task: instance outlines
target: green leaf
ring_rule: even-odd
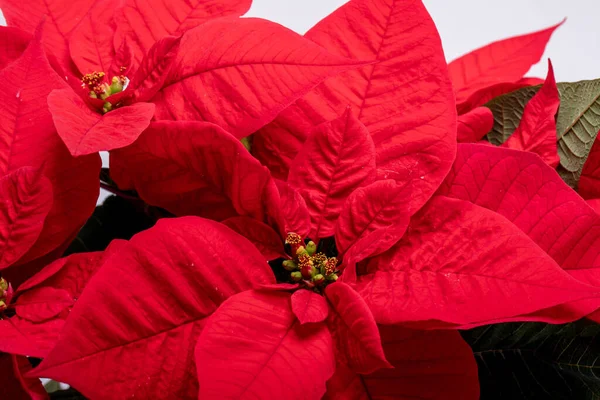
[[[583,81],[572,83],[557,83],[561,99],[561,103],[557,117],[557,133],[558,151],[561,161],[557,169],[563,180],[572,187],[576,188],[585,162],[600,128],[600,80]],[[498,145],[506,141],[519,124],[526,104],[540,88],[539,86],[525,88],[500,96],[486,104],[492,111],[494,115],[494,127],[487,137],[492,144]]]
[[[509,323],[485,326],[461,333],[466,342],[472,347],[478,365],[482,400],[494,399],[529,400],[533,399],[596,400],[600,398],[600,325],[588,320],[582,320],[561,326],[541,323]]]

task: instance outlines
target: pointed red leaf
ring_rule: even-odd
[[[286,257],[281,236],[269,226],[262,222],[246,217],[232,217],[223,221],[223,224],[227,226],[236,232],[245,237],[260,251],[266,261],[273,260],[282,257]]]
[[[135,87],[134,97],[135,101],[142,102],[148,101],[161,89],[171,70],[179,49],[181,37],[167,36],[156,43],[149,51],[137,70],[133,79],[132,83]]]
[[[26,292],[19,297],[19,302],[15,305],[15,309],[18,316],[32,322],[41,322],[57,316],[64,310],[73,305],[75,301],[66,290],[46,286]]]
[[[293,313],[297,317],[300,324],[322,322],[327,318],[328,312],[328,306],[327,302],[323,296],[310,290],[300,289],[293,293],[291,300],[291,305]]]
[[[46,98],[51,91],[68,87],[51,68],[38,40],[33,40],[21,57],[0,72],[0,85],[4,88],[0,93],[0,144],[0,176],[25,166],[39,169],[42,175],[50,180],[53,188],[53,203],[37,242],[25,256],[22,262],[29,261],[48,253],[61,245],[77,232],[92,212],[95,206],[99,190],[98,176],[101,163],[98,155],[76,158],[71,157],[56,133],[47,104]],[[23,3],[19,7],[27,7]]]
[[[52,186],[48,179],[32,168],[23,167],[0,178],[0,270],[10,266],[19,260],[34,244],[42,231],[45,219],[52,206]]]
[[[438,33],[433,22],[420,0],[395,1],[383,0],[354,0],[347,3],[313,27],[305,36],[335,54],[350,58],[365,60],[376,60],[375,64],[366,66],[329,79],[287,110],[264,132],[260,131],[254,149],[264,164],[270,166],[274,163],[280,171],[281,162],[299,151],[301,147],[289,148],[295,143],[301,143],[308,127],[333,119],[349,104],[372,135],[377,155],[378,178],[392,179],[411,186],[412,196],[408,206],[416,210],[431,196],[451,166],[456,146],[456,119],[454,98]],[[261,140],[262,135],[279,135],[282,139]],[[268,142],[270,154],[260,149],[260,145]],[[277,148],[278,141],[286,145],[282,148]],[[270,163],[272,158],[281,158]]]
[[[324,400],[408,399],[421,399],[442,400],[450,399],[479,400],[478,368],[470,348],[456,331],[419,331],[396,326],[380,326],[380,330],[383,348],[386,356],[394,368],[381,370],[369,375],[358,375],[343,365],[338,364],[335,375],[327,382],[327,393]]]
[[[335,223],[339,216],[345,201],[355,189],[368,185],[375,179],[376,170],[374,145],[369,133],[363,124],[356,118],[348,107],[342,116],[329,122],[324,123],[316,127],[291,166],[288,181],[290,185],[298,190],[306,202],[311,220],[311,230],[309,236],[315,240],[333,235]]]
[[[483,138],[493,128],[494,122],[493,114],[489,108],[485,107],[478,107],[460,116],[459,115],[457,123],[457,142],[462,143],[477,142]]]
[[[585,199],[600,198],[600,138],[599,134],[593,144],[587,159],[583,167],[578,186],[578,193]]]
[[[31,378],[25,378],[21,376],[32,368],[26,357],[6,354],[0,354],[0,388],[3,399],[12,400],[45,400],[49,399],[48,395],[39,379]]]
[[[326,288],[326,296],[332,307],[328,321],[328,325],[333,336],[339,354],[342,359],[337,361],[343,363],[356,373],[369,374],[383,368],[388,368],[392,367],[386,359],[382,346],[378,327],[369,308],[356,291],[349,286],[342,282],[336,282]]]
[[[57,56],[62,66],[66,71],[70,62],[68,40],[73,32],[82,21],[86,21],[86,16],[98,2],[97,0],[77,0],[67,5],[64,0],[25,0],[21,1],[7,0],[0,0],[0,6],[8,26],[19,28],[32,34],[45,16],[45,24],[43,32],[43,44],[47,51]]]
[[[536,153],[551,167],[556,168],[560,161],[557,148],[557,137],[555,116],[558,110],[560,100],[558,91],[555,80],[551,62],[548,59],[548,75],[545,82],[541,88],[527,104],[524,109],[522,118],[516,130],[502,146],[517,150],[528,151]]]
[[[76,28],[70,33],[68,42],[70,55],[72,60],[82,75],[96,71],[109,73],[112,61],[115,55],[115,50],[113,45],[113,41],[115,33],[115,17],[117,9],[114,0],[100,0],[93,3],[92,7],[83,17]],[[65,4],[60,8],[67,8]]]
[[[181,122],[164,121],[153,123],[135,143],[128,147],[111,153],[111,176],[122,189],[135,189],[143,200],[150,204],[162,207],[177,215],[198,215],[220,220],[235,216],[247,216],[264,222],[278,221],[279,213],[277,189],[267,170],[249,154],[240,142],[214,124],[198,122]]]
[[[591,207],[596,211],[596,213],[600,214],[600,199],[589,199],[588,201],[587,199],[587,204]]]
[[[2,50],[0,53],[0,70],[2,69],[12,62],[20,57],[27,47],[32,37],[30,34],[17,28],[1,26],[0,29],[0,47]]]
[[[246,398],[277,399],[320,399],[325,392],[325,383],[334,373],[335,364],[331,337],[324,323],[300,325],[291,310],[289,293],[281,292],[247,291],[234,296],[222,304],[209,320],[200,336],[196,349],[196,365],[200,387],[199,398],[214,398],[233,399]]]
[[[180,50],[170,75],[163,88],[153,100],[157,105],[156,119],[201,120],[215,123],[239,138],[246,137],[275,118],[279,112],[326,78],[365,64],[364,61],[350,60],[327,53],[323,48],[279,25],[265,20],[245,18],[241,19],[226,18],[204,24],[186,33],[181,42]]]
[[[132,44],[136,60],[140,62],[157,40],[170,35],[179,35],[212,19],[230,15],[239,16],[247,12],[251,4],[251,0],[126,0],[123,8],[119,10],[116,21],[118,26],[115,43],[127,42]]]
[[[137,103],[130,106],[118,108],[103,115],[93,112],[89,107],[76,93],[69,89],[53,90],[48,97],[48,104],[55,125],[59,135],[73,156],[80,156],[110,150],[127,146],[134,142],[149,125],[154,113],[155,105],[148,103]]]
[[[276,180],[276,183],[280,197],[281,216],[284,222],[285,227],[284,228],[285,232],[294,232],[305,238],[310,234],[310,217],[305,201],[297,190],[293,188],[285,182]]]
[[[71,384],[88,398],[108,398],[117,392],[119,396],[157,399],[196,398],[198,390],[193,363],[193,351],[197,338],[205,323],[205,318],[212,314],[223,301],[234,294],[263,284],[276,283],[271,270],[251,243],[222,224],[194,217],[174,219],[162,219],[152,228],[135,235],[127,246],[106,259],[101,269],[96,273],[75,305],[55,348],[34,371],[37,376],[48,377]]]
[[[508,82],[495,84],[478,90],[472,94],[467,99],[460,103],[457,103],[457,110],[459,115],[464,114],[476,108],[484,105],[493,99],[504,94],[529,86],[542,85],[544,80],[537,78],[524,78],[516,82]]]
[[[447,178],[440,188],[439,193],[448,196],[466,200],[501,214],[528,235],[539,247],[550,255],[560,266],[577,279],[595,286],[600,286],[600,217],[549,167],[537,155],[490,146],[472,145],[459,145],[459,150],[455,164]],[[562,318],[564,323],[581,317],[600,307],[600,298],[596,297],[555,309],[550,313],[553,319]]]
[[[34,357],[45,357],[54,347],[64,326],[65,320],[58,318],[49,320],[42,323],[35,323],[14,315],[13,317],[0,320],[0,330],[2,333],[2,341],[0,341],[0,352],[4,352],[8,353]]]
[[[346,267],[344,279],[353,279],[354,273],[347,264],[360,261],[370,256],[379,254],[387,250],[402,237],[408,225],[410,217],[410,210],[406,208],[411,195],[406,186],[402,187],[391,180],[382,180],[374,183],[367,187],[356,190],[347,201],[336,225],[335,237],[337,248],[340,254],[348,253],[344,260]],[[353,274],[347,277],[348,273]]]
[[[464,201],[437,196],[412,219],[406,235],[386,253],[369,260],[366,269],[367,274],[359,277],[356,288],[369,306],[378,322],[389,324],[405,322],[434,320],[455,324],[473,324],[492,319],[500,321],[563,303],[597,295],[597,289],[581,283],[562,270],[551,258],[520,230],[499,214]]]
[[[513,82],[520,80],[529,69],[540,60],[547,44],[552,34],[565,21],[543,30],[506,39],[489,44],[473,51],[449,63],[448,67],[455,90],[457,103],[461,103],[478,90],[498,83]]]

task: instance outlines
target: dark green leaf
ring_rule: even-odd
[[[581,320],[570,324],[556,325],[540,323],[511,323],[490,325],[462,332],[463,337],[472,348],[479,367],[479,374],[482,400],[495,399],[508,399],[512,400],[527,399],[554,399],[575,400],[600,399],[600,325],[587,320]]]
[[[558,88],[561,98],[561,102],[557,118],[557,133],[558,151],[561,161],[557,170],[565,182],[575,189],[585,162],[600,128],[600,78],[599,80],[583,81],[572,83],[559,83]],[[494,127],[487,137],[492,144],[498,145],[506,141],[516,128],[521,120],[524,107],[537,91],[540,86],[525,88],[500,96],[486,104],[492,111],[494,115]]]

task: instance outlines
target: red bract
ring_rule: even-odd
[[[485,107],[478,107],[458,117],[457,126],[457,142],[462,143],[476,142],[480,140],[493,128],[494,122],[493,114],[489,108]]]
[[[500,84],[509,85],[500,90],[505,93],[519,88],[510,85],[518,84],[530,67],[539,61],[552,34],[564,21],[554,26],[534,33],[514,37],[495,42],[471,52],[451,62],[448,66],[459,107],[478,91]],[[493,97],[503,94],[495,88]]]
[[[49,398],[41,382],[36,378],[24,378],[23,374],[28,372],[32,368],[26,357],[6,354],[0,354],[0,387],[4,398],[14,400],[46,400]]]
[[[556,138],[556,122],[555,118],[560,102],[559,95],[555,80],[551,62],[548,59],[548,74],[545,82],[542,87],[536,94],[527,104],[524,109],[522,117],[518,127],[506,142],[501,146],[513,149],[533,152],[537,154],[551,167],[556,168],[560,161],[558,154]]]
[[[529,153],[482,145],[459,145],[459,151],[453,168],[437,193],[465,200],[494,211],[508,219],[526,234],[565,270],[577,279],[595,286],[600,286],[600,217],[569,187],[560,178],[556,172],[546,165],[538,156]],[[600,307],[600,299],[595,295],[594,298],[549,311],[542,316],[547,320],[557,323],[569,321],[582,317]]]
[[[376,60],[374,64],[329,79],[285,111],[271,124],[254,135],[253,154],[269,167],[276,178],[285,179],[296,155],[315,125],[336,119],[349,104],[358,119],[367,128],[375,145],[377,174],[379,178],[394,179],[410,186],[413,194],[407,207],[417,209],[428,199],[445,175],[453,159],[455,150],[455,105],[438,34],[423,4],[416,0],[390,2],[381,0],[353,0],[341,7],[310,30],[305,36],[334,53],[342,56],[364,60]]]
[[[15,185],[12,190],[3,190],[6,222],[11,224],[12,234],[4,239],[10,241],[10,249],[4,248],[5,255],[17,253],[21,256],[10,262],[22,264],[45,255],[58,248],[71,239],[92,212],[98,195],[99,187],[97,179],[100,167],[100,158],[96,155],[76,159],[71,157],[56,133],[45,97],[53,90],[67,86],[51,68],[39,42],[40,29],[23,54],[0,72],[0,82],[4,88],[0,95],[3,106],[0,112],[0,135],[3,139],[0,148],[0,175],[5,176],[3,183]],[[22,280],[23,276],[18,277],[18,267],[3,271],[12,275],[13,280]],[[0,269],[8,267],[3,264]]]

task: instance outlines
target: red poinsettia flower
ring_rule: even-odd
[[[551,36],[565,21],[543,30],[494,42],[473,51],[450,62],[448,66],[450,75],[456,95],[457,107],[459,114],[464,114],[486,103],[496,97],[523,87],[543,83],[540,79],[523,77],[528,70],[539,61]]]

